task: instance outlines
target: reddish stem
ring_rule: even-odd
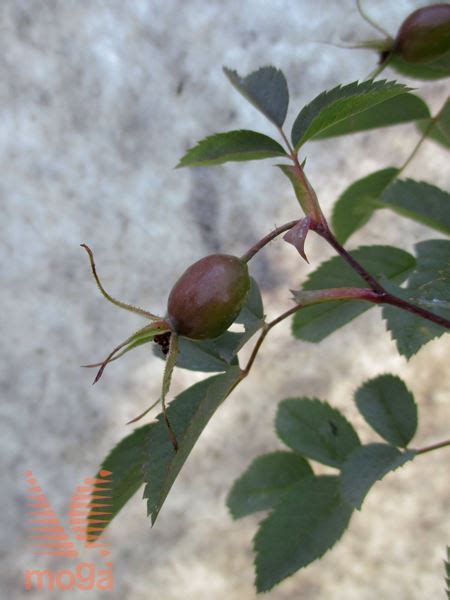
[[[295,220],[287,223],[275,229],[268,234],[251,247],[241,258],[242,262],[247,262],[258,252],[266,245],[279,235],[287,231],[293,227],[297,224],[299,220]]]

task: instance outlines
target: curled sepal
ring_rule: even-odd
[[[311,223],[311,219],[308,215],[307,217],[301,219],[282,237],[286,242],[292,244],[297,250],[302,258],[308,263],[309,263],[308,259],[305,253],[304,247],[307,235],[310,228]]]
[[[107,357],[101,362],[81,366],[88,368],[100,367],[100,368],[94,380],[94,384],[100,379],[107,364],[119,358],[129,351],[136,347],[144,344],[153,341],[156,335],[161,334],[170,330],[168,323],[161,319],[157,322],[146,326],[142,328],[113,349]]]
[[[317,196],[313,188],[307,178],[303,170],[303,166],[298,165],[290,165],[281,164],[276,165],[288,178],[291,182],[297,199],[301,206],[306,216],[311,218],[311,222],[318,224],[325,224],[326,222],[321,210]]]
[[[176,333],[172,332],[170,336],[170,343],[164,371],[161,396],[157,401],[152,404],[142,413],[128,422],[127,424],[134,423],[142,418],[153,408],[160,402],[162,405],[164,420],[167,427],[170,439],[175,451],[178,451],[178,442],[174,431],[167,414],[167,409],[165,399],[169,391],[173,372],[176,362],[179,350],[178,339]]]
[[[101,282],[98,276],[94,260],[94,256],[91,248],[87,245],[83,243],[79,245],[84,248],[88,254],[91,266],[93,276],[102,295],[110,302],[119,307],[134,313],[142,316],[153,321],[160,321],[161,317],[153,314],[139,307],[134,306],[123,302],[118,300],[113,297],[106,291]]]
[[[171,441],[175,451],[178,451],[178,444],[176,436],[168,417],[165,399],[169,391],[173,372],[176,362],[179,350],[178,337],[176,333],[172,332],[170,339],[169,351],[167,357],[164,371],[162,389],[161,402],[165,421]]]

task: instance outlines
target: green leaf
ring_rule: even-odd
[[[231,367],[224,374],[213,376],[190,387],[175,398],[168,408],[168,417],[177,439],[179,447],[176,453],[169,437],[163,414],[158,415],[157,422],[153,424],[146,444],[143,472],[145,484],[144,496],[147,500],[148,512],[153,524],[179,472],[204,428],[215,411],[240,380],[241,372],[238,367]]]
[[[294,336],[305,341],[318,342],[373,307],[369,302],[353,301],[344,301],[329,302],[304,308],[295,314],[292,327]],[[415,264],[415,258],[408,253],[392,246],[364,246],[350,253],[375,277],[383,276],[390,280],[400,283],[405,280]],[[303,290],[316,290],[337,287],[366,287],[365,283],[348,265],[341,257],[335,257],[321,264],[318,269],[311,274],[306,282],[302,287]]]
[[[407,388],[405,384],[399,377],[389,374],[385,374],[364,383],[357,391],[355,395],[356,404],[360,412],[371,427],[387,441],[396,446],[406,447],[414,436],[417,428],[417,407],[413,395]]]
[[[450,52],[449,52],[433,61],[425,64],[421,64],[417,63],[413,64],[403,60],[400,56],[393,55],[389,63],[389,67],[392,68],[399,73],[410,78],[422,80],[434,80],[448,77],[450,74]]]
[[[128,501],[138,490],[143,483],[142,468],[145,444],[147,438],[153,428],[153,424],[147,424],[124,438],[108,455],[103,462],[95,478],[102,479],[101,471],[107,471],[112,472],[111,481],[111,489],[105,494],[112,506],[105,511],[111,513],[100,517],[90,513],[88,520],[103,519],[103,523],[95,523],[95,527],[101,527],[102,531],[97,531],[90,533],[90,537],[94,542],[94,536],[99,537],[102,532]]]
[[[380,208],[389,208],[402,215],[447,234],[450,234],[450,194],[426,182],[418,182],[411,179],[401,181],[397,181],[388,187],[384,192],[381,198]]]
[[[415,245],[415,249],[417,257],[417,264],[408,281],[408,288],[414,290],[420,298],[431,298],[438,294],[442,300],[450,301],[450,240],[440,239],[433,239],[420,242]]]
[[[281,581],[325,554],[340,538],[348,526],[352,511],[351,507],[342,501],[339,492],[339,481],[337,477],[327,476],[306,477],[292,487],[276,506],[269,516],[262,522],[254,540],[256,575],[256,585],[258,592],[267,591]]]
[[[272,66],[265,66],[252,73],[245,77],[239,76],[237,72],[226,67],[223,68],[225,74],[234,87],[251,103],[278,127],[282,127],[286,117],[289,100],[289,93],[286,79],[282,71]]]
[[[434,119],[426,119],[418,121],[417,125],[420,131],[423,133],[428,130],[427,136],[428,138],[432,139],[449,150],[450,146],[450,100],[448,100],[437,117]],[[429,131],[428,128],[431,121],[435,122]]]
[[[352,234],[366,224],[371,217],[374,211],[379,207],[377,203],[383,192],[395,179],[400,169],[390,167],[370,174],[358,180],[349,186],[341,195],[338,199],[334,207],[332,218],[332,224],[335,235],[341,244],[345,243]]]
[[[334,126],[342,121],[348,120],[352,116],[367,110],[374,106],[398,95],[407,93],[411,89],[395,82],[375,81],[370,80],[362,83],[354,82],[344,86],[339,86],[318,96],[301,110],[294,123],[291,135],[292,142],[296,150],[307,141],[326,131],[330,127]]]
[[[329,127],[312,138],[313,140],[317,140],[360,132],[378,128],[400,124],[429,118],[431,115],[428,107],[422,99],[410,93],[399,95],[373,106],[367,110],[352,115],[348,118],[341,121]]]
[[[204,166],[217,165],[232,161],[243,161],[263,159],[273,157],[286,156],[284,149],[280,144],[271,138],[263,134],[248,130],[240,130],[220,133],[207,137],[199,142],[184,155],[176,168],[190,166]]]
[[[349,453],[356,447],[360,445],[358,435],[352,426],[342,414],[327,403],[315,399],[301,398],[283,400],[279,405],[276,418],[276,426],[277,434],[284,443],[297,452],[316,461],[338,468],[342,465]]]
[[[416,244],[417,267],[411,275],[406,288],[395,288],[388,290],[393,293],[445,318],[450,319],[450,240],[428,240]],[[416,353],[423,345],[447,332],[445,328],[413,314],[392,306],[384,306],[382,313],[392,337],[395,341],[399,352],[408,359]]]
[[[228,357],[234,357],[250,339],[264,324],[264,311],[261,293],[258,285],[254,278],[251,278],[251,283],[249,292],[244,306],[238,316],[235,322],[244,325],[244,333],[228,332],[234,334],[235,342],[228,346]],[[226,354],[222,352],[225,356]]]
[[[256,512],[272,508],[290,489],[296,483],[304,477],[314,475],[308,462],[302,457],[290,452],[280,451],[264,455],[256,458],[245,472],[234,484],[227,498],[227,505],[234,519],[240,518]]]
[[[385,475],[403,465],[414,458],[416,453],[413,451],[400,452],[396,447],[385,444],[376,443],[358,447],[352,452],[343,466],[341,478],[341,490],[342,496],[349,505],[360,510],[364,499],[370,489],[377,481],[382,479]]]
[[[426,344],[434,339],[448,332],[445,328],[439,325],[398,308],[391,306],[384,306],[382,310],[382,314],[392,338],[395,342],[399,353],[409,360],[414,355]],[[434,313],[440,312],[442,316],[449,315],[449,309],[444,310],[433,310]],[[406,293],[402,299],[411,300]],[[402,296],[399,292],[400,287],[395,295]],[[388,290],[392,293],[396,290]]]
[[[393,210],[397,213],[445,233],[450,233],[450,194],[426,182],[418,182],[410,179],[403,181],[394,181],[400,170],[393,168],[388,168],[376,172],[353,183],[339,198],[334,208],[332,220],[334,230],[339,241],[343,243],[358,229],[362,227],[371,217],[375,210],[386,208]]]
[[[229,368],[230,362],[221,357],[215,345],[212,340],[196,341],[181,337],[179,339],[179,351],[176,366],[188,370],[206,372],[221,372],[225,371]],[[163,353],[160,347],[155,345],[153,348],[154,355],[166,361],[166,357]]]
[[[261,293],[258,285],[255,279],[251,277],[251,283],[244,307],[239,314],[236,320],[237,323],[242,323],[246,327],[251,327],[256,322],[260,322],[264,320],[264,308]]]

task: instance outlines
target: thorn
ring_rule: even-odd
[[[309,230],[311,227],[311,219],[309,216],[302,219],[300,219],[298,223],[283,236],[283,240],[293,245],[297,250],[302,258],[309,264],[309,262],[304,250],[305,241]]]

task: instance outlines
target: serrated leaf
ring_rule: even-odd
[[[392,294],[397,295],[445,318],[450,319],[450,240],[428,240],[416,244],[417,266],[411,275],[406,288],[394,288],[389,290]],[[386,321],[386,325],[396,343],[399,352],[408,359],[416,353],[423,345],[447,332],[444,327],[393,306],[384,306],[382,312],[383,317]]]
[[[382,195],[381,200],[380,208],[389,208],[401,215],[412,219],[446,234],[450,234],[450,194],[431,184],[409,179],[395,182],[386,189]]]
[[[439,292],[442,300],[450,301],[450,240],[440,239],[433,239],[420,242],[415,245],[415,249],[417,257],[417,266],[411,274],[408,281],[408,288],[414,290],[421,297],[430,297]]]
[[[355,400],[359,411],[370,426],[387,441],[395,446],[406,447],[414,436],[417,428],[417,407],[413,395],[407,388],[405,384],[399,377],[389,374],[384,374],[366,382],[355,392]]]
[[[234,519],[240,518],[256,512],[272,508],[290,489],[297,482],[307,476],[312,476],[313,472],[308,462],[302,457],[290,452],[280,451],[264,455],[256,458],[240,478],[236,480],[227,498],[227,505]]]
[[[414,451],[410,451],[400,452],[396,447],[385,444],[376,443],[361,446],[353,451],[347,459],[342,469],[341,480],[341,491],[343,499],[351,506],[360,510],[364,499],[371,487],[388,473],[398,468],[414,458],[416,454]]]
[[[286,153],[281,145],[270,137],[260,133],[248,130],[240,130],[220,133],[207,137],[199,142],[182,157],[177,167],[208,166],[221,164],[231,161],[241,161],[258,160],[273,157],[286,156]]]
[[[379,207],[377,203],[383,192],[395,179],[400,169],[390,167],[370,174],[356,181],[345,190],[338,199],[333,209],[332,222],[333,229],[337,238],[342,244],[346,242],[351,235],[366,224],[373,214],[375,210]]]
[[[389,67],[403,75],[414,79],[423,80],[436,80],[450,76],[450,52],[449,52],[433,61],[425,64],[415,63],[410,63],[404,60],[399,56],[393,55],[389,63]]]
[[[95,523],[96,527],[101,527],[102,531],[89,532],[90,540],[95,541],[93,537],[99,537],[102,532],[118,513],[121,509],[143,484],[142,467],[144,456],[144,450],[146,439],[152,428],[153,424],[146,424],[123,439],[111,451],[102,463],[95,479],[102,479],[101,472],[105,470],[111,472],[111,486],[107,493],[107,502],[112,504],[104,512],[111,513],[100,516],[103,523]],[[87,520],[99,520],[98,516],[90,514]]]
[[[362,301],[336,301],[303,308],[295,314],[292,326],[293,336],[303,340],[317,343],[371,308],[372,304]],[[350,253],[375,277],[383,276],[388,279],[399,283],[405,280],[415,265],[415,258],[405,251],[389,246],[364,246]],[[309,276],[302,288],[304,290],[316,290],[337,287],[366,287],[365,283],[341,257],[335,257],[321,264],[318,269]]]
[[[307,141],[324,132],[329,128],[357,114],[367,110],[398,95],[407,93],[411,90],[404,85],[391,81],[370,81],[360,83],[354,82],[344,86],[339,86],[329,91],[323,92],[301,110],[294,123],[291,135],[293,145],[297,149]]]
[[[242,78],[237,72],[226,67],[223,68],[225,74],[234,87],[251,103],[278,127],[282,127],[286,117],[289,101],[289,93],[286,79],[282,71],[272,66],[265,66],[250,74]]]
[[[348,118],[341,121],[329,127],[312,138],[312,140],[318,140],[370,130],[429,118],[430,114],[429,108],[421,98],[410,93],[406,93],[375,105],[367,110],[352,115]]]
[[[419,130],[423,133],[427,130],[427,138],[432,139],[437,142],[445,148],[450,149],[450,100],[447,101],[437,117],[433,119],[428,119],[422,120],[417,123]],[[433,121],[432,129],[428,129],[430,124]]]
[[[382,312],[383,317],[386,321],[387,328],[396,344],[399,353],[409,359],[419,351],[424,345],[445,333],[446,329],[437,324],[395,307],[391,306],[384,306]],[[408,296],[403,298],[409,300]],[[396,295],[401,296],[398,292]]]
[[[242,376],[239,367],[230,367],[227,372],[211,377],[192,386],[176,397],[168,407],[168,417],[178,442],[178,451],[175,452],[169,437],[165,422],[162,414],[158,415],[157,420],[153,425],[146,442],[143,475],[146,484],[143,497],[147,499],[147,509],[153,524],[179,472],[204,428],[215,411],[232,390]]]
[[[359,437],[353,427],[342,414],[327,403],[316,399],[302,398],[286,399],[279,404],[276,419],[276,431],[281,440],[295,451],[309,458],[330,466],[339,468],[343,463],[350,452],[356,447],[360,445]]]
[[[258,592],[267,591],[281,581],[325,554],[341,537],[348,525],[352,512],[351,507],[342,501],[339,492],[339,481],[337,477],[327,476],[307,477],[294,485],[275,507],[271,513],[261,524],[254,540],[256,576],[256,585]]]

